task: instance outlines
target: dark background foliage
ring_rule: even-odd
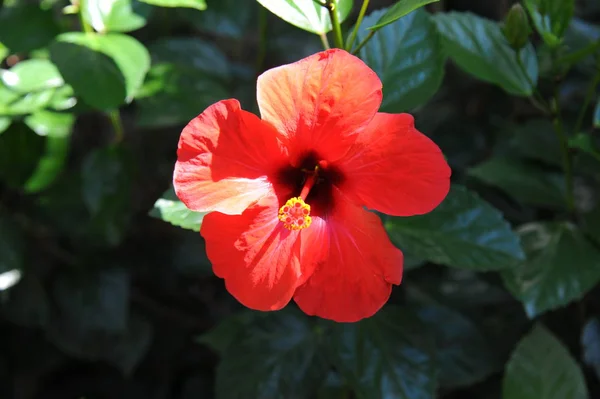
[[[187,211],[170,189],[178,139],[183,125],[213,102],[234,96],[255,113],[255,78],[265,69],[297,60],[322,49],[320,37],[288,24],[252,0],[86,0],[82,5],[61,0],[0,0],[0,397],[20,399],[153,399],[232,398],[571,399],[600,398],[600,210],[597,199],[600,175],[598,82],[600,78],[600,2],[593,0],[576,1],[572,20],[566,0],[524,0],[532,15],[551,16],[548,30],[536,28],[517,61],[497,22],[505,20],[513,1],[447,0],[437,1],[382,28],[358,54],[383,78],[386,112],[413,111],[419,128],[440,145],[452,167],[454,187],[445,202],[431,214],[412,218],[383,217],[391,239],[406,253],[405,277],[382,312],[357,324],[338,324],[304,316],[292,304],[284,311],[266,314],[246,310],[226,293],[222,280],[213,276],[198,229],[203,215]],[[371,27],[396,1],[371,0],[358,40],[365,39]],[[342,27],[350,33],[363,2],[356,1]]]

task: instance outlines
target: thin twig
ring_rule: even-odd
[[[346,50],[350,52],[352,51],[352,47],[356,39],[359,29],[361,25],[370,1],[371,0],[363,0],[363,3],[361,8],[355,25],[350,37],[348,39],[346,43]]]

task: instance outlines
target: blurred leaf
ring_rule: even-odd
[[[435,25],[426,11],[422,10],[417,10],[403,17],[393,24],[380,29],[360,52],[360,56],[369,66],[375,70],[383,82],[384,92],[382,107],[382,111],[389,112],[409,111],[425,103],[436,93],[443,79],[445,59],[439,34]],[[358,34],[358,39],[363,40],[369,33],[365,27],[380,18],[387,11],[383,9],[374,12],[365,18]]]
[[[4,213],[0,213],[0,281],[6,272],[19,271],[24,267],[24,244],[22,235],[20,231],[9,218],[8,214],[3,212]],[[1,291],[7,288],[0,282],[0,291]]]
[[[145,47],[133,37],[116,33],[101,35],[71,32],[60,35],[50,47],[52,61],[57,65],[65,81],[71,85],[77,95],[82,97],[85,102],[99,109],[108,109],[117,107],[122,104],[131,100],[142,83],[150,65],[150,57]]]
[[[62,170],[68,155],[70,141],[70,137],[75,118],[73,114],[63,113],[59,113],[48,111],[40,111],[25,118],[25,123],[35,132],[41,136],[46,136],[46,147],[45,154],[40,159],[36,169],[26,182],[24,188],[26,192],[33,193],[43,190],[51,184]]]
[[[584,232],[594,240],[600,246],[600,203],[597,203],[595,207],[591,210],[582,215],[583,224],[583,228]]]
[[[7,302],[4,307],[4,315],[11,321],[19,325],[29,327],[45,327],[48,323],[50,308],[50,304],[48,297],[41,280],[35,273],[26,273],[20,283],[10,290]]]
[[[564,180],[561,174],[548,172],[542,168],[522,162],[518,160],[501,157],[494,157],[468,170],[468,174],[488,184],[499,188],[512,197],[524,204],[560,209],[565,208],[564,185]]]
[[[98,32],[127,32],[136,30],[146,25],[146,21],[151,12],[152,8],[140,0],[83,0],[81,6],[82,18]]]
[[[582,151],[588,154],[600,162],[600,150],[597,149],[590,135],[583,133],[579,133],[574,136],[570,137],[568,142],[569,148],[574,148]]]
[[[207,8],[205,0],[140,0],[142,2],[157,6],[164,7],[177,7],[194,8],[200,10],[204,10]]]
[[[138,108],[138,124],[143,127],[150,127],[155,128],[178,125],[185,125],[211,104],[230,96],[221,83],[214,78],[200,70],[196,70],[178,65],[165,63],[154,65],[150,70],[146,81],[140,93],[142,97],[137,100]]]
[[[289,23],[301,29],[317,34],[323,34],[332,30],[332,27],[328,9],[317,1],[311,0],[256,0],[263,6],[277,16]],[[353,0],[336,0],[336,10],[341,23],[348,17],[353,5]]]
[[[436,390],[436,366],[434,360],[435,347],[433,340],[427,333],[427,328],[414,313],[406,309],[388,306],[370,318],[354,323],[332,323],[330,339],[327,343],[333,365],[354,391],[357,397],[365,399],[395,398],[400,399],[434,399]]]
[[[129,224],[131,216],[130,211],[130,199],[132,172],[128,154],[125,149],[114,146],[99,149],[89,154],[83,162],[81,174],[82,178],[82,194],[84,202],[92,216],[91,226],[88,232],[110,246],[118,245],[124,237],[125,231]]]
[[[523,338],[515,349],[510,360],[507,365],[503,383],[503,399],[588,399],[588,393],[583,374],[576,362],[565,347],[547,330],[542,325],[537,325],[528,335]]]
[[[43,152],[44,139],[37,135],[22,123],[13,123],[0,137],[0,181],[5,183],[12,188],[19,188],[24,184],[35,169],[39,159]]]
[[[50,340],[62,350],[76,357],[91,360],[105,360],[116,366],[125,374],[129,374],[141,359],[150,343],[152,331],[148,322],[136,315],[129,315],[129,277],[126,271],[121,269],[107,269],[107,270],[88,272],[84,275],[60,275],[53,285],[53,299],[57,308],[46,332]]]
[[[207,9],[201,12],[196,10],[181,10],[181,16],[194,25],[194,27],[203,32],[234,39],[242,39],[246,35],[248,30],[256,24],[258,4],[256,1],[222,0],[207,0]]]
[[[326,373],[328,367],[320,353],[319,336],[313,330],[309,318],[297,311],[285,310],[258,318],[233,342],[225,350],[217,367],[215,392],[216,399],[257,398],[265,399],[274,398],[304,399],[311,396]]]
[[[436,263],[454,267],[478,270],[497,270],[513,266],[516,262],[524,258],[517,235],[512,232],[509,224],[503,218],[502,214],[474,193],[459,185],[453,185],[447,198],[429,214],[404,218],[390,217],[386,220],[385,225],[392,241],[400,248],[418,257]]]
[[[516,268],[503,271],[502,275],[505,285],[510,292],[522,302],[528,316],[532,318],[547,311],[562,307],[573,301],[581,298],[600,281],[600,250],[587,240],[584,236],[575,226],[565,223],[530,223],[519,228],[519,233],[528,259]]]
[[[600,320],[597,318],[591,318],[586,323],[583,329],[581,337],[582,357],[585,364],[593,368],[599,379],[600,377]]]
[[[58,70],[54,64],[48,60],[40,59],[30,59],[18,63],[9,70],[0,72],[4,85],[9,89],[21,94],[26,94],[30,92],[43,90],[62,86],[64,82]]]
[[[368,29],[372,30],[376,30],[388,25],[405,16],[417,9],[423,7],[428,4],[440,1],[441,0],[399,0],[392,6],[387,9],[385,13],[381,13],[375,24],[371,25]],[[363,23],[368,26],[371,22],[367,23],[366,18]]]
[[[4,44],[0,42],[0,62],[2,62],[9,54],[9,50]]]
[[[441,386],[447,388],[465,387],[483,380],[496,371],[500,364],[496,358],[489,344],[482,333],[474,323],[457,312],[448,308],[439,306],[427,306],[419,309],[418,316],[434,334],[436,346],[436,362],[439,368],[438,379]]]
[[[593,122],[593,126],[596,128],[600,128],[600,97],[599,95],[598,100],[594,111]]]
[[[9,128],[11,124],[11,118],[7,117],[0,116],[0,134],[1,134]]]
[[[520,58],[527,72],[525,74],[519,65],[515,51],[511,48],[497,23],[470,13],[449,12],[436,14],[434,18],[437,23],[438,28],[444,39],[444,44],[449,55],[461,68],[479,79],[498,85],[511,94],[519,96],[530,96],[534,90],[538,77],[538,67],[536,54],[532,45],[528,44],[520,53]]]
[[[552,47],[556,47],[560,44],[561,40],[565,33],[573,16],[575,7],[575,0],[525,0],[524,3],[538,32],[539,32],[545,43]]]
[[[153,208],[150,212],[149,215],[170,223],[173,225],[198,232],[201,226],[203,218],[206,214],[206,212],[195,212],[188,209],[177,197],[172,187],[170,189],[165,192],[161,198],[156,201]]]
[[[0,115],[4,115],[8,116],[26,114],[31,113],[44,108],[50,103],[55,92],[55,89],[51,89],[34,92],[31,93],[21,94],[6,87],[3,82],[0,81]]]
[[[195,342],[209,346],[213,350],[222,355],[235,343],[238,342],[249,329],[253,321],[257,320],[257,313],[249,310],[245,310],[237,313],[226,318],[217,325],[207,332],[196,338]]]
[[[35,4],[12,7],[4,7],[0,8],[0,37],[3,44],[10,49],[11,53],[25,53],[35,49],[44,47],[59,33],[59,29],[53,19],[53,10],[42,10],[39,5]]]
[[[58,111],[62,111],[67,110],[73,108],[77,104],[77,100],[75,97],[74,91],[72,87],[68,85],[65,85],[55,90],[52,96],[48,105],[47,105],[50,109]]]
[[[521,157],[542,162],[548,165],[555,166],[562,166],[560,146],[554,133],[552,122],[546,119],[532,119],[522,124],[511,127],[513,134],[508,151],[505,155],[510,156],[516,153]]]

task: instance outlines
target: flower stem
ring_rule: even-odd
[[[118,143],[122,141],[124,137],[124,131],[119,111],[117,110],[112,110],[108,112],[108,114],[115,133],[114,143]]]
[[[590,103],[596,92],[596,88],[600,82],[600,63],[598,69],[586,94],[583,105],[579,113],[575,127],[574,133],[578,134],[582,126],[585,115]]]
[[[567,209],[571,214],[575,214],[574,188],[573,173],[567,138],[564,127],[561,115],[560,99],[559,94],[558,87],[555,83],[554,88],[554,101],[552,111],[554,129],[561,147],[561,151],[564,173],[566,189],[566,195]]]
[[[346,43],[346,47],[345,47],[347,51],[351,52],[354,43],[358,33],[358,31],[361,25],[370,1],[371,0],[363,0],[362,6],[359,13],[356,23],[350,37],[348,39]]]
[[[329,42],[329,41],[326,34],[325,33],[322,33],[318,36],[320,36],[322,44],[325,50],[327,50],[331,48]]]
[[[89,34],[89,33],[93,33],[94,31],[90,24],[86,21],[83,15],[83,2],[80,2],[79,9],[79,17],[81,25],[82,30],[86,33]]]
[[[262,70],[267,50],[267,30],[268,30],[266,9],[264,7],[260,7],[259,11],[258,20],[258,32],[259,36],[258,45],[258,49],[256,57],[256,73],[259,74]]]
[[[337,0],[327,0],[327,9],[328,9],[332,26],[334,35],[334,42],[336,47],[340,48],[344,48],[343,36],[342,35],[341,26],[337,10]]]
[[[356,55],[367,43],[374,35],[376,32],[375,30],[371,30],[365,39],[362,40],[358,45],[352,52],[352,54]]]

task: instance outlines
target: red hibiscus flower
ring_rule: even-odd
[[[425,214],[434,209],[449,192],[450,170],[439,148],[428,138],[415,129],[413,117],[408,114],[377,113],[382,100],[382,85],[376,74],[359,59],[342,50],[333,49],[319,53],[294,63],[269,70],[258,78],[257,97],[262,119],[241,109],[238,100],[225,100],[212,105],[185,127],[180,138],[173,185],[178,196],[189,209],[208,213],[200,229],[214,273],[225,280],[227,290],[245,306],[262,311],[282,309],[292,298],[305,313],[341,322],[353,322],[372,315],[388,300],[393,285],[401,284],[403,255],[390,241],[378,216],[364,208],[398,216]]]

